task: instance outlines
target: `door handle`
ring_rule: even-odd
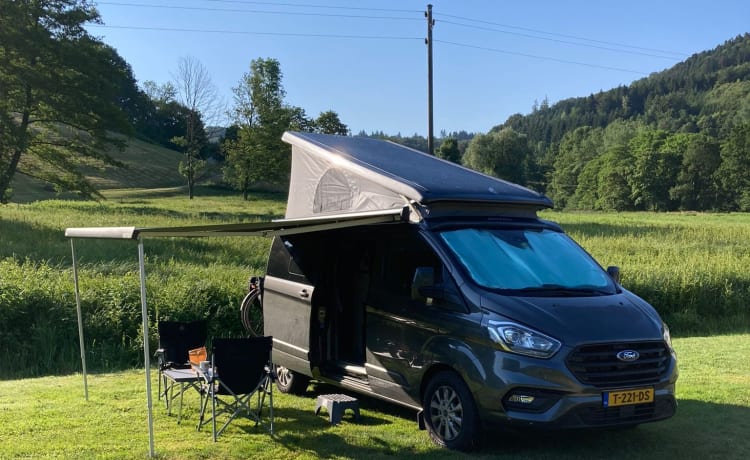
[[[303,289],[299,292],[299,296],[303,298],[308,298],[310,294],[308,293],[307,289]]]

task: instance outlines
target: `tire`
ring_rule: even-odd
[[[429,382],[424,393],[423,402],[424,420],[428,430],[430,437],[435,444],[448,449],[466,451],[477,447],[480,428],[478,413],[473,398],[467,386],[455,372],[444,371],[435,375]]]
[[[305,394],[308,385],[311,379],[307,375],[300,374],[282,366],[276,366],[276,384],[277,388],[281,393],[297,395],[301,395]]]
[[[244,327],[251,336],[256,337],[263,336],[263,309],[260,294],[260,290],[256,288],[250,290],[241,303],[240,312],[241,320]]]

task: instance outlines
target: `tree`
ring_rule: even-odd
[[[342,123],[337,112],[331,110],[320,113],[314,124],[316,133],[340,135],[345,136],[349,134],[349,130],[346,124]]]
[[[750,168],[750,122],[739,125],[732,129],[728,139],[721,145],[721,156],[722,162],[719,168],[718,173],[729,207],[743,211],[750,211],[750,176],[748,172]]]
[[[549,192],[558,207],[563,208],[567,206],[569,201],[577,189],[579,176],[588,162],[601,153],[602,147],[602,130],[588,127],[582,127],[566,134],[563,138],[553,164]]]
[[[460,164],[461,154],[459,149],[457,140],[454,138],[448,138],[443,140],[438,149],[437,154],[438,157],[455,163]]]
[[[524,184],[527,176],[530,151],[525,136],[518,133],[512,129],[507,128],[497,132],[491,132],[485,135],[479,134],[472,139],[462,159],[464,165],[475,170],[516,183]]]
[[[0,202],[8,202],[11,181],[17,172],[50,183],[58,190],[74,191],[85,197],[102,196],[80,171],[81,164],[119,164],[105,152],[109,148],[122,146],[122,141],[115,138],[111,132],[130,133],[130,128],[119,104],[119,89],[116,84],[127,79],[126,69],[113,67],[111,59],[116,52],[89,35],[83,25],[100,22],[99,14],[90,2],[83,0],[46,0],[28,1],[0,0]]]
[[[716,139],[700,134],[680,134],[685,138],[685,147],[681,166],[676,179],[676,185],[669,190],[670,197],[678,201],[681,209],[696,210],[704,210],[715,209],[720,206],[718,184],[716,178],[716,172],[721,163],[720,147]]]
[[[198,175],[205,165],[205,161],[201,158],[201,150],[207,142],[203,123],[217,117],[220,111],[218,95],[206,68],[196,59],[192,57],[181,57],[178,63],[178,68],[174,78],[179,102],[187,109],[184,135],[175,137],[173,143],[183,148],[185,159],[179,165],[180,172],[187,180],[189,200],[194,197],[194,187]]]
[[[632,208],[632,203],[630,198],[631,190],[627,180],[632,162],[632,158],[629,153],[625,145],[613,145],[599,158],[601,166],[598,172],[597,183],[598,181],[597,199],[595,205],[595,209],[610,211],[624,211]]]
[[[287,180],[290,162],[290,147],[281,140],[282,133],[293,123],[306,124],[307,120],[303,110],[284,105],[285,91],[282,84],[282,74],[279,61],[271,58],[265,59],[258,58],[251,62],[249,72],[244,74],[238,86],[234,88],[234,106],[231,112],[235,122],[239,127],[236,141],[228,141],[223,145],[226,162],[224,169],[225,180],[242,193],[244,200],[248,198],[250,186],[257,182],[280,183]]]
[[[628,180],[631,188],[633,203],[639,209],[654,211],[663,211],[675,209],[675,204],[668,191],[674,186],[682,158],[681,153],[684,147],[681,141],[672,140],[667,132],[661,130],[645,129],[630,141],[630,149],[633,159],[633,163]]]

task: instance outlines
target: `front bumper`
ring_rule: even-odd
[[[489,361],[493,363],[492,368],[486,368],[484,385],[472,386],[481,418],[486,425],[509,425],[528,428],[563,429],[625,426],[664,420],[674,415],[676,411],[675,384],[677,377],[676,358],[671,354],[667,369],[657,381],[640,384],[609,385],[605,387],[582,383],[569,369],[564,362],[566,351],[547,361],[495,351]],[[649,403],[610,407],[605,407],[602,401],[602,395],[604,391],[643,388],[654,389],[654,401]],[[547,400],[536,407],[509,404],[508,396],[514,394],[535,394]]]

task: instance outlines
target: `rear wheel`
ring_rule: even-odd
[[[300,374],[282,366],[276,366],[276,386],[280,392],[290,394],[301,395],[305,393],[310,380],[308,376]]]
[[[478,414],[471,394],[468,388],[461,378],[453,372],[444,371],[435,375],[427,385],[423,400],[424,418],[431,438],[435,444],[451,449],[460,450],[469,450],[476,446],[478,437],[479,427]]]

